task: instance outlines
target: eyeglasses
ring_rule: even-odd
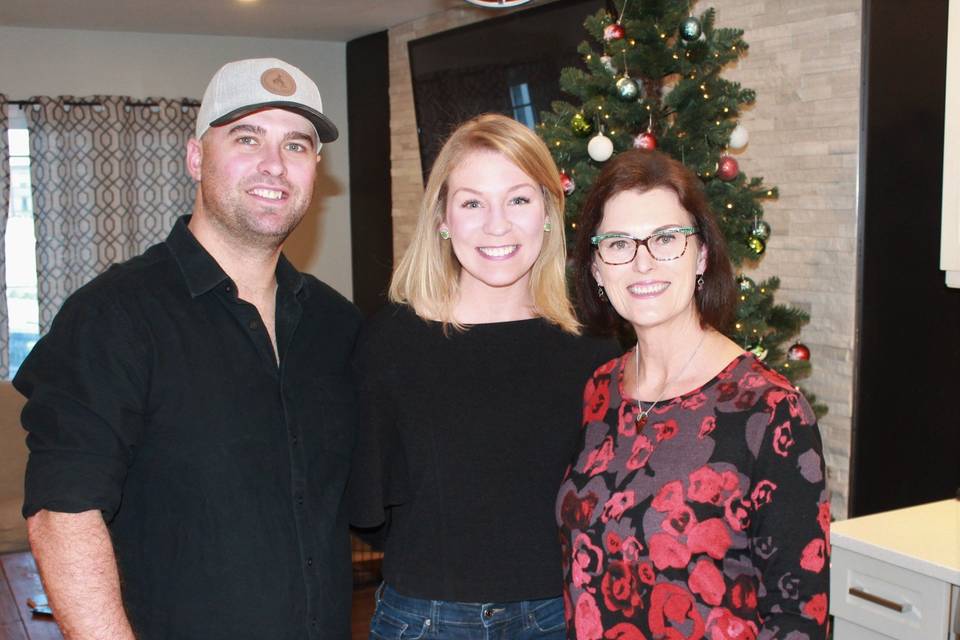
[[[610,233],[593,236],[590,241],[597,249],[600,258],[604,263],[612,265],[620,265],[630,263],[635,259],[640,245],[644,246],[653,258],[658,261],[669,261],[677,259],[684,255],[686,249],[688,236],[698,233],[698,229],[694,227],[671,227],[656,232],[645,238],[637,238],[631,235],[623,233]]]

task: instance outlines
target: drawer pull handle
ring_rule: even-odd
[[[901,604],[872,594],[866,592],[858,588],[852,587],[848,591],[851,596],[863,599],[878,605],[895,611],[899,613],[903,613],[905,607]]]

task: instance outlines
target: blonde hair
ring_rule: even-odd
[[[462,123],[448,138],[433,165],[419,209],[416,229],[411,243],[393,274],[389,291],[391,302],[410,304],[419,317],[440,321],[461,330],[466,328],[452,317],[458,299],[461,268],[449,241],[441,241],[438,229],[445,219],[448,179],[455,167],[473,150],[488,150],[502,154],[541,186],[547,219],[553,231],[546,232],[540,253],[532,267],[529,284],[535,314],[571,333],[579,333],[579,325],[568,297],[565,278],[566,254],[563,213],[564,199],[558,170],[546,146],[540,138],[527,127],[505,116],[485,113]]]

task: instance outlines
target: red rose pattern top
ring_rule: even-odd
[[[787,380],[749,354],[742,354],[704,386],[655,406],[643,430],[636,427],[637,402],[624,399],[622,383],[625,354],[598,368],[585,387],[581,448],[560,489],[556,508],[562,543],[568,637],[580,640],[771,640],[811,640],[826,637],[829,572],[829,508],[820,435],[811,407]]]

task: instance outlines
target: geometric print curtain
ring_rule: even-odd
[[[114,263],[125,261],[165,238],[176,218],[191,211],[196,188],[184,165],[186,142],[193,135],[196,113],[194,102],[154,98],[139,102],[123,96],[94,96],[77,99],[71,96],[30,98],[35,104],[25,112],[29,128],[38,279],[39,329],[43,336],[66,297]]]
[[[4,96],[0,93],[0,378],[7,379],[9,364],[9,329],[6,294],[5,255],[5,237],[6,225],[9,209],[9,192],[10,186],[9,155],[7,131],[8,123],[7,108],[14,108],[6,104]]]

